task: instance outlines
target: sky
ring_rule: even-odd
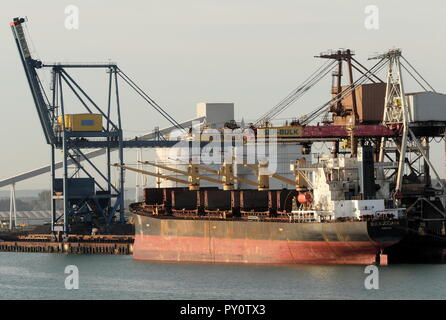
[[[0,180],[50,163],[50,149],[44,138],[9,25],[13,17],[27,17],[33,56],[47,62],[115,62],[178,121],[188,120],[195,116],[195,105],[199,102],[235,102],[236,120],[253,121],[276,104],[309,75],[322,63],[313,56],[329,49],[349,48],[355,51],[357,59],[368,66],[373,65],[366,58],[378,52],[383,52],[391,48],[402,48],[404,56],[419,70],[438,92],[446,92],[446,85],[443,79],[446,69],[443,57],[446,4],[441,1],[412,2],[395,0],[391,1],[334,0],[321,1],[225,0],[168,0],[126,1],[106,0],[86,1],[16,0],[2,3],[0,14],[1,84],[0,130],[2,156],[0,160]],[[164,127],[169,124],[133,93],[122,85],[121,99],[124,136],[131,137],[152,131],[155,126]],[[331,79],[327,78],[283,114],[279,118],[298,117],[315,109],[330,98]],[[101,103],[106,101],[106,73],[82,71],[74,74],[85,89]],[[19,183],[18,189],[48,189],[50,184],[48,175]],[[444,177],[444,144],[433,145],[432,160]],[[79,24],[77,29],[66,29],[66,20],[69,14],[64,11],[72,4],[79,9]],[[372,5],[379,10],[378,29],[366,28],[366,21],[370,13],[365,9]],[[127,151],[125,157],[135,162],[135,151]],[[406,92],[419,89],[407,80]],[[42,74],[44,86],[49,86],[49,75]]]

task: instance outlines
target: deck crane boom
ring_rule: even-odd
[[[35,105],[47,143],[52,144],[56,142],[56,137],[54,133],[52,122],[51,110],[48,104],[46,103],[45,94],[36,70],[42,68],[42,62],[38,60],[33,59],[30,53],[29,47],[26,40],[22,24],[25,22],[25,18],[14,18],[10,25],[19,53],[25,72]]]
[[[116,163],[114,164],[110,164],[110,166],[121,168],[131,171],[139,173],[146,175],[152,176],[154,177],[168,180],[183,184],[185,184],[189,185],[190,183],[189,181],[181,179],[174,177],[168,176],[158,173],[151,172],[146,170],[139,169],[124,165],[121,165]]]
[[[177,173],[188,176],[189,183],[191,187],[190,189],[193,190],[197,190],[199,189],[200,179],[219,184],[223,183],[219,180],[215,179],[205,176],[199,175],[198,170],[198,168],[197,168],[192,165],[189,166],[187,171],[182,170],[162,165],[154,163],[147,161],[141,163],[146,164],[154,166],[159,168]]]
[[[191,178],[195,176],[199,179],[206,180],[215,183],[219,184],[223,184],[225,190],[233,190],[233,180],[235,180],[247,184],[259,187],[259,190],[263,188],[257,183],[248,179],[242,178],[243,177],[234,176],[231,169],[232,165],[230,164],[223,164],[222,169],[218,170],[211,169],[199,164],[190,164],[188,171],[181,170],[148,161],[143,162],[143,164],[151,165],[159,168],[171,171],[182,174],[187,175]],[[213,173],[223,177],[222,181],[203,175],[198,174],[198,169]]]
[[[222,165],[219,170],[212,169],[204,165],[200,164],[193,164],[194,167],[202,170],[211,173],[221,176],[224,184],[223,186],[224,190],[233,190],[234,180],[239,182],[257,187],[259,191],[268,190],[269,188],[269,183],[263,179],[259,179],[258,182],[253,181],[246,178],[243,178],[239,176],[234,175],[233,171],[233,163],[231,163],[224,161]],[[235,161],[237,159],[234,157],[232,157],[232,161]],[[146,164],[150,164],[148,161]]]

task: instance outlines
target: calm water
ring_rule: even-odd
[[[365,275],[363,266],[259,266],[136,262],[129,256],[72,255],[28,253],[0,253],[0,299],[7,299],[412,299],[446,299],[446,265],[398,265],[379,268],[379,290],[366,290],[364,286]],[[64,271],[67,265],[76,265],[80,273],[78,290],[66,290],[64,284],[66,275]]]

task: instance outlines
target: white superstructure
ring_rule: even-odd
[[[374,199],[364,199],[361,188],[361,157],[357,158],[343,158],[345,157],[333,158],[328,155],[322,156],[317,164],[311,164],[303,168],[306,172],[311,172],[313,201],[310,205],[303,209],[308,210],[312,209],[317,217],[321,212],[325,216],[330,215],[329,220],[334,220],[340,218],[347,218],[360,219],[364,216],[374,216],[386,214],[391,214],[398,215],[394,209],[386,209],[385,200],[390,198],[389,189],[389,181],[381,179],[383,167],[381,163],[374,163],[374,171],[375,180],[371,183],[375,183],[376,193]],[[396,166],[396,164],[388,163],[386,167]]]

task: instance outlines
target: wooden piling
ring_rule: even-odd
[[[53,242],[51,235],[30,235],[20,237],[15,241],[0,241],[0,251],[5,252],[18,252],[41,253],[55,253],[78,254],[104,254],[125,255],[132,254],[134,237],[132,236],[106,235],[90,236],[74,235],[70,235],[62,242]]]

